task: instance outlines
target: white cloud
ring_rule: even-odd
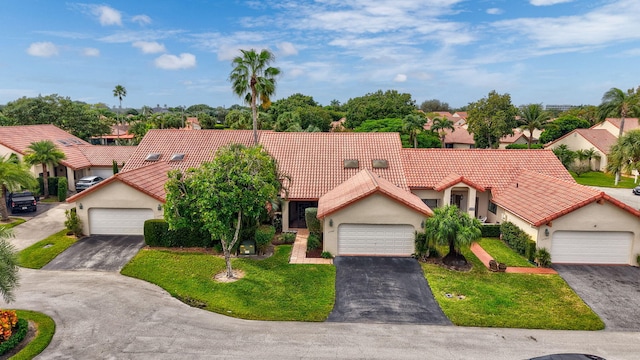
[[[407,75],[403,74],[398,74],[394,77],[393,81],[396,82],[405,82],[407,79]]]
[[[97,57],[101,54],[100,53],[99,49],[95,48],[84,48],[82,52],[83,55],[89,57]]]
[[[502,9],[498,8],[490,8],[486,10],[486,13],[492,15],[499,15],[505,12]]]
[[[571,2],[575,0],[530,0],[530,3],[535,6],[549,6],[558,4],[563,3]]]
[[[298,50],[296,48],[292,43],[288,42],[282,42],[277,45],[277,47],[280,51],[280,53],[284,56],[296,55],[298,54]]]
[[[140,25],[146,25],[151,24],[152,21],[150,17],[146,15],[142,14],[141,15],[137,15],[132,17],[131,21],[139,24]]]
[[[184,30],[146,30],[144,31],[118,31],[111,35],[105,36],[98,39],[100,41],[110,43],[124,43],[140,41],[151,41],[173,37],[184,32]]]
[[[143,53],[148,54],[161,53],[166,51],[166,49],[164,45],[157,42],[137,41],[132,43],[132,46],[140,49]]]
[[[104,5],[97,6],[92,6],[92,13],[99,17],[99,21],[101,25],[105,26],[112,25],[122,25],[122,17],[121,13],[117,10],[108,6]]]
[[[196,66],[196,59],[195,55],[188,53],[183,53],[178,56],[167,54],[162,55],[155,59],[155,67],[168,70],[174,70],[191,68]]]
[[[41,57],[50,57],[56,55],[59,53],[58,49],[56,45],[50,42],[37,42],[31,44],[27,50],[27,52],[29,55]]]

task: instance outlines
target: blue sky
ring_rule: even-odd
[[[513,104],[599,104],[602,95],[611,87],[625,89],[640,86],[640,0],[297,0],[192,0],[174,1],[116,0],[96,3],[49,0],[4,0],[0,23],[0,105],[23,96],[57,94],[92,103],[103,102],[110,106],[118,104],[111,92],[117,83],[126,87],[128,94],[122,105],[133,107],[162,105],[175,106],[203,103],[213,106],[229,106],[242,101],[232,94],[228,79],[232,58],[239,53],[238,49],[269,48],[276,56],[276,66],[282,70],[273,101],[297,93],[309,95],[325,106],[334,98],[341,102],[380,89],[411,93],[416,103],[435,98],[457,107],[482,98],[492,90],[511,94]]]

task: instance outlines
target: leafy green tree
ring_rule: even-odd
[[[276,83],[275,77],[280,74],[280,69],[269,66],[275,59],[274,55],[269,51],[264,49],[258,54],[254,48],[250,50],[241,50],[242,56],[235,57],[232,62],[233,68],[230,77],[234,94],[245,100],[245,102],[250,104],[252,113],[254,137],[254,144],[258,145],[258,109],[257,102],[259,98],[263,106],[270,104],[270,96],[274,94]]]
[[[448,205],[433,210],[434,214],[425,220],[425,226],[426,240],[435,242],[436,244],[449,246],[449,252],[443,259],[443,263],[454,266],[467,263],[466,259],[461,253],[461,249],[470,245],[481,237],[481,224],[479,220],[471,217],[465,212],[460,212],[458,208],[454,205]]]
[[[293,112],[301,108],[307,108],[311,107],[314,108],[319,107],[319,104],[314,100],[312,96],[304,95],[300,93],[296,93],[286,98],[278,100],[272,103],[270,109],[269,107],[268,113],[272,114],[274,118],[278,119],[280,115],[286,112]]]
[[[387,118],[402,118],[413,113],[416,109],[415,102],[408,93],[399,93],[395,90],[388,90],[384,92],[378,90],[377,92],[367,94],[364,96],[350,99],[343,107],[346,112],[346,118],[345,127],[352,129],[358,126],[366,120],[377,120]]]
[[[446,130],[456,131],[455,129],[453,121],[448,119],[445,117],[437,117],[433,119],[432,124],[430,130],[436,134],[439,138],[441,142],[441,147],[445,149],[445,138],[447,133]]]
[[[404,117],[402,121],[403,121],[403,129],[402,127],[403,132],[409,135],[409,139],[413,142],[413,147],[416,148],[418,147],[418,141],[417,136],[424,130],[424,126],[427,121],[425,117],[416,114],[412,114]]]
[[[9,221],[9,215],[7,207],[6,194],[9,191],[19,190],[21,188],[25,188],[29,189],[37,186],[37,182],[27,167],[20,163],[17,157],[10,157],[0,156],[0,216],[2,221]]]
[[[9,243],[7,239],[13,236],[11,230],[3,226],[0,226],[0,292],[5,302],[9,303],[15,300],[14,290],[19,284],[18,268],[19,262],[14,247]]]
[[[40,164],[42,166],[42,170],[44,187],[44,198],[49,197],[48,180],[48,166],[50,165],[54,167],[58,165],[62,160],[66,159],[65,153],[58,149],[52,141],[47,140],[37,142],[33,142],[27,147],[27,151],[25,152],[24,161],[30,165],[36,165]]]
[[[577,156],[576,152],[569,149],[566,144],[561,144],[552,151],[561,162],[565,168],[570,169],[573,163]]]
[[[489,93],[487,97],[469,104],[467,121],[468,125],[468,130],[473,133],[477,148],[497,148],[499,144],[499,139],[506,135],[513,134],[513,130],[517,125],[516,117],[517,113],[517,108],[512,105],[510,95],[508,94],[500,95],[494,90]]]
[[[582,105],[577,107],[572,108],[562,113],[557,117],[566,116],[570,116],[575,117],[586,120],[590,123],[591,127],[601,121],[600,118],[599,108],[597,106],[589,105]]]
[[[617,142],[612,146],[608,156],[607,171],[611,172],[615,171],[620,172],[622,171],[629,172],[636,170],[640,171],[640,129],[628,130],[622,137],[618,138]]]
[[[279,195],[281,189],[280,176],[276,162],[261,146],[247,147],[237,144],[232,144],[218,149],[214,161],[204,163],[198,168],[192,169],[185,174],[176,170],[169,173],[169,179],[165,186],[167,197],[165,208],[165,217],[171,229],[181,229],[199,225],[209,233],[213,241],[221,240],[226,266],[226,277],[234,278],[230,257],[231,251],[237,243],[244,219],[258,219],[266,210],[266,204]]]
[[[452,110],[449,105],[448,103],[440,101],[441,100],[436,99],[432,99],[430,100],[426,100],[422,102],[419,108],[426,113],[429,113],[438,111],[442,111],[451,112]]]
[[[356,132],[402,132],[403,124],[402,119],[398,118],[384,118],[386,119],[371,120],[367,120],[363,122],[353,130]]]
[[[529,130],[528,149],[530,149],[533,137],[533,132],[537,129],[541,130],[545,127],[550,118],[549,114],[543,110],[542,104],[530,104],[521,107],[520,112],[520,118],[518,122],[524,129]]]
[[[562,116],[550,122],[546,123],[544,131],[540,134],[539,142],[545,144],[555,140],[576,129],[581,128],[589,128],[590,124],[587,120],[583,119],[573,116]]]
[[[333,119],[330,112],[321,107],[314,107],[308,106],[306,107],[300,107],[294,111],[298,114],[300,126],[306,129],[310,127],[314,127],[319,129],[320,131],[328,132],[331,128],[331,123]]]
[[[245,110],[232,110],[228,112],[228,113],[225,119],[225,123],[229,128],[234,129],[244,130],[251,129],[251,125],[252,117],[251,113]]]

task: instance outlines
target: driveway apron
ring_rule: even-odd
[[[594,312],[598,314],[605,324],[606,330],[627,331],[640,331],[640,268],[628,266],[578,265],[553,265],[560,275]]]
[[[328,318],[329,322],[397,323],[451,325],[434,298],[423,272],[418,262],[412,258],[374,257],[338,257],[333,261],[336,268],[336,299],[334,308]]]
[[[106,271],[120,271],[124,265],[130,261],[144,245],[144,241],[143,236],[121,235],[93,235],[79,240],[49,263],[42,269],[49,270],[83,270]]]

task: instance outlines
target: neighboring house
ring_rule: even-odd
[[[129,124],[116,124],[111,126],[111,133],[109,134],[96,137],[93,137],[90,139],[93,144],[97,144],[104,145],[114,144],[118,141],[131,140],[136,136],[128,132],[129,128]]]
[[[591,129],[604,129],[608,131],[617,138],[618,137],[621,123],[621,118],[607,118],[602,122],[597,124],[591,127]],[[625,118],[624,132],[631,130],[638,129],[640,128],[639,119],[637,118]]]
[[[579,263],[635,264],[635,258],[640,252],[640,213],[598,191],[577,184],[550,150],[420,149],[402,149],[399,135],[395,133],[296,133],[259,132],[259,143],[277,160],[280,170],[291,179],[286,184],[289,193],[282,207],[283,230],[306,227],[304,214],[307,207],[318,207],[318,216],[323,222],[324,250],[336,255],[381,255],[410,256],[414,251],[414,232],[423,230],[425,218],[431,215],[433,208],[453,204],[474,217],[484,217],[491,223],[511,221],[531,235],[538,245],[547,248],[556,262]],[[151,130],[143,139],[121,173],[69,199],[76,204],[86,234],[142,234],[144,220],[161,217],[166,195],[163,188],[169,169],[186,169],[213,159],[215,152],[220,146],[231,143],[252,144],[252,132],[207,130],[188,132],[177,130]]]
[[[611,146],[617,141],[617,137],[607,130],[600,128],[599,129],[592,128],[588,129],[576,129],[567,134],[545,145],[545,149],[554,149],[562,145],[566,145],[568,149],[573,151],[594,149],[600,158],[592,158],[590,165],[592,169],[599,171],[606,171],[607,159]]]
[[[49,176],[66,177],[70,191],[75,189],[75,182],[82,177],[92,175],[108,177],[113,174],[112,168],[113,160],[117,161],[120,166],[126,162],[136,147],[120,146],[94,146],[81,139],[70,134],[63,130],[52,125],[26,125],[24,126],[6,126],[0,127],[0,156],[5,156],[14,152],[22,160],[30,144],[37,141],[50,140],[66,155],[66,159],[61,161],[59,165],[48,169]],[[31,170],[35,176],[42,176],[42,166],[34,165]]]
[[[499,141],[499,148],[501,149],[505,149],[508,145],[515,144],[524,144],[524,145],[528,144],[528,141],[529,137],[522,132],[516,130],[513,135],[509,135],[502,137]]]
[[[202,128],[200,123],[199,122],[197,117],[187,117],[185,121],[185,124],[184,129],[189,130],[201,130]]]
[[[456,149],[471,149],[475,148],[475,142],[473,134],[468,131],[464,125],[458,125],[454,126],[454,130],[445,130],[446,133],[445,138],[445,148]]]

